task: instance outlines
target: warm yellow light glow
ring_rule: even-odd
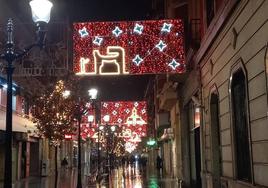
[[[86,72],[86,70],[85,65],[89,63],[89,58],[87,58],[81,57],[80,60],[80,72],[76,73],[76,75],[85,75],[96,74],[96,70],[95,72]],[[96,68],[96,65],[95,66]]]
[[[69,91],[71,90],[65,90],[62,95],[63,95],[64,98],[68,98],[69,97],[71,92]]]
[[[102,55],[99,50],[93,50],[94,66],[94,70],[88,73],[85,69],[85,65],[89,63],[89,59],[87,58],[81,57],[80,60],[80,72],[76,73],[76,75],[90,75],[94,74],[107,75],[129,74],[130,73],[126,70],[125,53],[125,49],[119,46],[108,46],[106,51],[106,55]],[[115,65],[116,69],[117,70],[109,72],[105,71],[106,66],[111,64]],[[121,60],[119,62],[118,60],[121,56]]]
[[[103,118],[104,122],[106,122],[106,123],[110,121],[110,116],[109,115],[105,115]]]
[[[133,108],[132,113],[127,119],[126,124],[131,125],[135,125],[133,126],[138,125],[143,125],[147,123],[137,114],[137,109],[135,108]]]

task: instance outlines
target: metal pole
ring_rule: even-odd
[[[98,157],[97,155],[98,159],[97,158],[98,163],[97,166],[98,170],[98,174],[99,176],[100,166],[100,147],[99,149],[100,145],[99,142],[100,144],[100,138],[99,131],[100,131],[98,126],[98,141],[97,148],[98,146],[97,152],[98,150]]]
[[[108,128],[108,124],[106,124],[106,131],[108,134],[109,135],[105,135],[107,139],[106,140],[106,149],[107,153],[106,156],[106,160],[107,166],[106,164],[107,170],[108,175],[109,173],[109,148],[108,144],[109,146],[109,141],[110,133]]]
[[[81,173],[81,126],[80,128],[81,122],[81,118],[79,115],[78,122],[78,166],[77,181],[77,188],[82,188]]]
[[[8,87],[7,89],[7,93],[6,120],[6,127],[5,142],[6,140],[5,147],[5,165],[4,184],[4,188],[11,188],[12,186],[12,74],[14,69],[11,64],[12,63],[8,63],[8,67],[6,68],[7,76],[7,83]]]
[[[14,69],[12,65],[13,60],[15,59],[14,57],[14,53],[13,32],[13,23],[11,19],[9,19],[8,22],[7,27],[8,39],[6,44],[7,48],[6,53],[6,59],[5,59],[8,63],[8,65],[6,69],[7,77],[7,86],[8,84],[7,93],[7,97],[6,116],[6,122],[5,143],[5,163],[4,184],[4,188],[11,188],[12,186],[12,76]]]

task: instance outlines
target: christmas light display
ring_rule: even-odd
[[[87,106],[87,112],[86,114],[82,116],[81,125],[81,137],[84,141],[85,140],[88,138],[93,138],[95,136],[96,138],[97,127],[95,115],[96,114],[95,109],[91,103],[88,103]]]
[[[133,101],[119,101],[117,102],[102,102],[101,105],[101,120],[102,124],[106,123],[111,126],[114,125],[121,127],[121,131],[118,135],[118,137],[122,137],[126,143],[132,143],[133,147],[137,145],[135,143],[141,142],[141,138],[145,136],[146,136],[147,126],[147,105],[145,101],[131,102]],[[103,118],[104,118],[105,114],[110,116],[109,122],[104,122]]]
[[[167,33],[171,32],[171,30],[172,24],[164,23],[162,28],[161,31],[163,32],[167,32]]]
[[[78,75],[94,75],[99,74],[103,75],[122,74],[147,74],[172,73],[183,73],[185,70],[185,58],[183,32],[184,29],[182,20],[157,20],[155,21],[119,22],[98,22],[76,23],[74,25],[73,41],[74,45],[74,72]]]
[[[115,102],[101,102],[101,121],[100,125],[96,125],[95,114],[95,109],[90,105],[88,106],[88,110],[87,114],[82,117],[81,130],[81,136],[84,141],[89,138],[93,139],[93,141],[101,143],[102,147],[106,147],[107,142],[107,138],[110,137],[109,134],[112,134],[114,142],[115,142],[113,152],[118,154],[122,154],[123,150],[131,152],[137,147],[138,143],[142,141],[142,137],[146,137],[147,125],[147,105],[145,101],[139,101],[135,102],[129,101],[119,101]],[[104,120],[106,116],[110,116],[105,121]]]
[[[32,110],[32,114],[36,121],[36,124],[40,134],[45,137],[51,140],[52,144],[57,147],[63,139],[64,140],[66,135],[72,135],[75,128],[73,122],[74,116],[73,112],[75,107],[75,103],[68,95],[69,92],[66,89],[65,83],[60,79],[52,90],[48,89],[45,93],[34,101],[34,105]]]
[[[83,38],[89,35],[88,31],[87,33],[87,28],[83,27],[82,29],[79,29],[79,33],[81,38]]]

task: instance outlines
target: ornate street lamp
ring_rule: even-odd
[[[86,169],[86,173],[87,175],[90,174],[90,170],[91,166],[90,164],[91,156],[91,142],[89,138],[89,145],[88,143],[89,149],[89,153],[87,153],[87,158]],[[89,128],[91,129],[94,122],[95,117],[93,116],[95,115],[88,115]]]
[[[31,45],[20,52],[16,52],[15,49],[13,37],[13,23],[12,19],[8,19],[7,28],[7,38],[5,50],[3,54],[0,54],[0,59],[5,60],[7,63],[6,69],[7,77],[7,95],[6,116],[6,122],[5,145],[5,165],[4,184],[4,188],[12,188],[12,76],[14,69],[14,67],[12,63],[16,60],[22,58],[26,54],[34,47],[38,46],[42,49],[44,45],[46,32],[45,27],[48,23],[50,19],[50,12],[53,5],[50,1],[46,0],[31,0],[30,4],[32,12],[32,17],[37,26],[37,32],[38,38],[37,42]]]
[[[77,182],[77,188],[82,188],[82,184],[81,175],[82,175],[81,170],[81,121],[82,115],[84,115],[85,114],[87,110],[82,109],[83,111],[84,112],[78,112],[80,113],[78,119],[78,165]],[[88,93],[90,98],[90,102],[92,105],[94,101],[97,97],[98,90],[94,88],[93,88],[89,90],[88,89]],[[79,111],[80,111],[80,106],[78,106]]]

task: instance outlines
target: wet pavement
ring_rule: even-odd
[[[149,172],[149,170],[142,170],[137,166],[133,167],[127,166],[123,168],[122,167],[115,169],[111,171],[109,177],[108,174],[103,174],[101,180],[99,184],[96,183],[95,179],[90,176],[83,176],[83,188],[180,188],[178,181],[174,179],[168,178],[161,178],[159,174],[157,175],[153,172]],[[14,188],[55,188],[55,179],[53,175],[48,177],[44,177],[40,178],[36,177],[28,178],[15,183]],[[74,169],[70,170],[61,170],[58,181],[57,188],[76,188],[77,176],[77,171]]]

